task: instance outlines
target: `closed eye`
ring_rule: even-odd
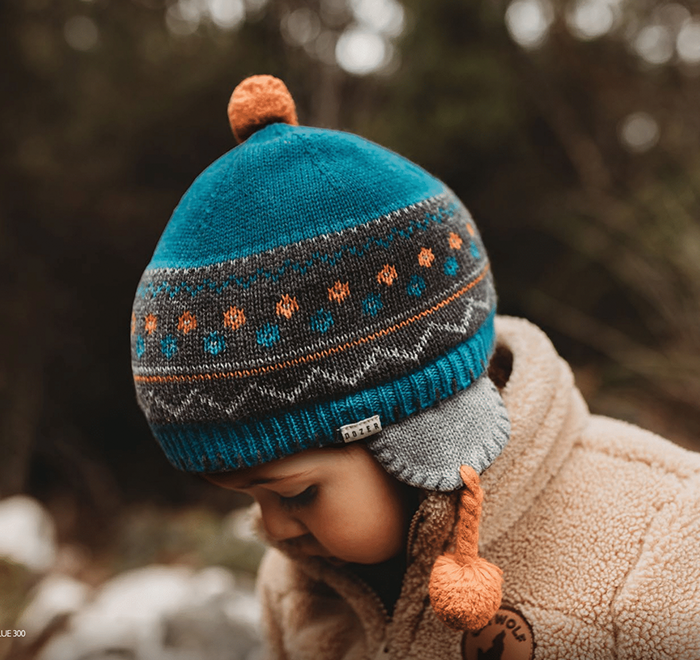
[[[316,485],[311,485],[298,494],[290,497],[279,495],[280,503],[283,508],[290,510],[298,509],[308,505],[313,501],[316,496],[318,489]]]

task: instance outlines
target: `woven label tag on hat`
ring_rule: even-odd
[[[362,421],[340,427],[339,432],[343,441],[348,443],[360,440],[380,432],[382,428],[379,415],[375,415]]]

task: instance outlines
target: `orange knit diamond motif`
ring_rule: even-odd
[[[157,326],[157,320],[156,316],[152,314],[148,314],[145,318],[145,322],[144,327],[146,332],[150,335],[156,330]]]
[[[224,314],[224,326],[231,328],[232,330],[236,330],[246,323],[246,318],[243,310],[232,305]]]
[[[296,297],[292,297],[285,293],[280,300],[276,304],[276,311],[277,315],[290,319],[295,312],[298,311],[299,307]]]
[[[457,250],[461,249],[463,242],[462,238],[457,234],[455,232],[451,232],[449,236],[449,246],[453,249]]]
[[[418,261],[420,265],[427,268],[431,267],[435,257],[431,249],[423,247],[420,252],[418,256]]]
[[[397,272],[394,266],[386,264],[378,274],[377,277],[378,282],[391,286],[397,277]]]
[[[189,311],[185,311],[178,319],[178,324],[177,329],[187,335],[192,330],[196,329],[197,325],[197,321],[195,316]]]
[[[332,288],[328,288],[328,299],[340,303],[346,298],[350,295],[349,282],[341,283],[340,281],[336,281]]]

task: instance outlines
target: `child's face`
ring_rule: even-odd
[[[228,473],[207,475],[208,480],[219,486],[251,495],[260,505],[264,527],[271,540],[284,543],[306,555],[327,557],[333,560],[366,564],[380,563],[396,555],[404,548],[410,515],[410,503],[406,487],[388,475],[363,444],[354,444],[339,448],[313,449],[257,467]]]

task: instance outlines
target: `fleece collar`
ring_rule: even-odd
[[[512,372],[501,393],[511,421],[511,437],[503,452],[480,477],[484,496],[480,533],[480,547],[485,548],[504,534],[533,505],[535,500],[564,463],[587,420],[588,409],[575,385],[570,367],[557,353],[549,338],[538,328],[526,320],[509,317],[496,317],[497,346],[507,349],[513,356]]]

